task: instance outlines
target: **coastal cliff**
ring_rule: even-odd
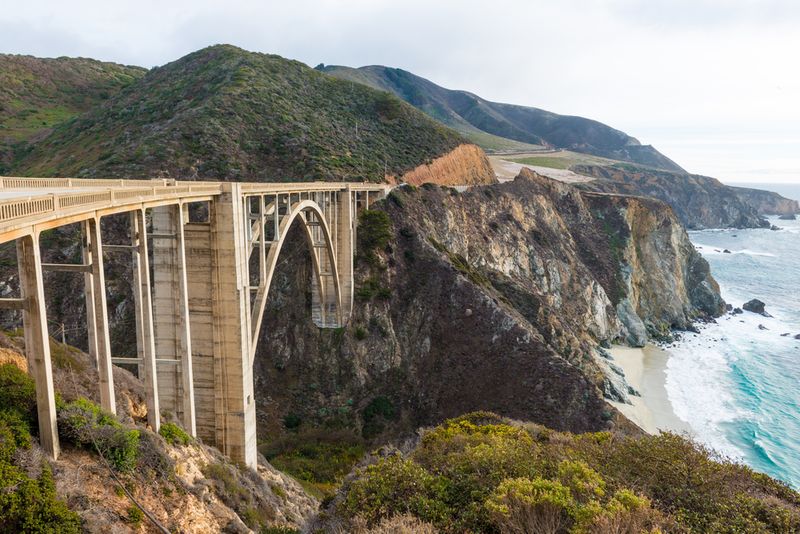
[[[786,198],[777,193],[758,189],[738,187],[730,187],[740,200],[752,206],[760,215],[790,215],[800,213],[800,204],[798,201]]]
[[[698,175],[652,170],[622,166],[576,165],[571,170],[597,179],[580,185],[584,189],[602,192],[653,197],[669,204],[682,223],[689,229],[724,228],[752,228],[769,227],[769,223],[761,216],[758,209],[741,198],[734,189],[713,178]]]
[[[419,185],[425,183],[435,183],[441,185],[483,185],[497,182],[495,174],[488,159],[482,149],[475,145],[463,144],[448,153],[435,159],[429,163],[423,164],[404,174],[398,179],[393,176],[388,176],[386,180],[392,183],[398,182],[413,185]]]
[[[375,211],[385,213],[385,240],[373,250],[360,243],[356,308],[347,328],[338,332],[313,328],[305,305],[310,275],[307,253],[302,247],[288,251],[276,274],[255,363],[259,429],[264,437],[281,433],[288,416],[309,424],[356,426],[368,437],[403,434],[469,410],[486,409],[560,429],[577,431],[630,427],[603,399],[616,394],[596,357],[596,344],[624,340],[640,345],[649,336],[662,336],[671,327],[686,328],[693,319],[718,315],[724,306],[704,260],[696,253],[671,208],[655,200],[586,193],[525,170],[513,182],[473,188],[463,193],[433,185],[395,190]],[[375,232],[363,218],[359,234]]]

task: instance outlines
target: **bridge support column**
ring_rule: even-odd
[[[185,218],[183,207],[175,205],[157,207],[152,209],[153,243],[155,347],[159,398],[162,408],[175,414],[192,436],[197,436],[196,426],[192,361],[191,326],[189,317],[187,272],[184,228]]]
[[[99,217],[88,220],[88,228],[87,237],[89,254],[91,258],[91,291],[94,302],[94,335],[96,342],[96,348],[101,404],[102,408],[111,413],[116,415],[116,408],[112,367],[106,294],[101,235]]]
[[[335,246],[337,258],[337,268],[340,280],[341,306],[342,321],[347,322],[353,309],[354,293],[353,271],[355,234],[354,228],[356,223],[355,219],[356,213],[353,203],[353,196],[348,186],[347,190],[336,193],[337,198],[335,204],[336,209],[335,220],[336,228],[331,230],[336,237]]]
[[[23,320],[26,354],[30,373],[34,379],[36,393],[40,441],[41,446],[53,459],[57,459],[60,451],[56,417],[55,396],[52,373],[49,338],[46,314],[41,261],[38,239],[38,235],[21,237],[17,242],[17,252],[21,289],[21,296],[24,300],[23,309]]]
[[[148,423],[154,432],[158,432],[160,425],[160,411],[154,335],[152,297],[151,292],[146,219],[144,210],[138,209],[130,213],[130,222],[133,268],[133,289],[136,312],[137,354],[144,377],[145,391]]]
[[[213,444],[228,456],[251,467],[257,465],[256,426],[252,363],[250,357],[250,331],[246,300],[249,296],[247,273],[247,243],[245,237],[243,206],[239,184],[223,184],[223,193],[210,203],[209,224],[193,223],[186,226],[186,240],[189,307],[191,319],[195,400],[196,404],[197,432],[200,438]]]
[[[97,334],[95,328],[95,308],[93,275],[91,271],[84,273],[84,287],[86,307],[87,339],[88,353],[96,371],[99,368],[97,344]],[[89,222],[85,220],[82,224],[82,260],[85,265],[91,265],[91,243]]]

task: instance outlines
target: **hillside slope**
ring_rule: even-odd
[[[216,45],[191,54],[152,71],[101,106],[56,128],[52,134],[39,142],[13,167],[17,174],[48,176],[52,175],[149,177],[155,174],[186,179],[270,181],[321,180],[384,180],[384,173],[398,175],[448,153],[466,141],[454,131],[439,124],[397,98],[359,84],[333,79],[298,62],[271,55],[248,52],[229,45]]]
[[[534,145],[566,149],[668,170],[682,170],[679,166],[651,146],[643,145],[633,137],[599,122],[580,117],[560,115],[536,108],[491,102],[469,92],[444,88],[404,70],[382,66],[368,66],[359,68],[319,65],[317,69],[337,78],[350,80],[392,93],[422,110],[439,121],[461,132],[489,150],[497,145],[497,140],[486,136],[496,136]]]
[[[28,56],[0,54],[0,174],[12,164],[14,152],[21,149],[27,141],[42,137],[56,125],[89,110],[115,94],[145,74],[146,69],[81,58],[67,58],[47,59]]]

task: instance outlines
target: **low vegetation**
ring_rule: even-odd
[[[66,504],[57,498],[51,467],[48,462],[33,450],[31,432],[35,427],[35,393],[32,379],[13,364],[2,364],[0,368],[0,532],[55,532],[68,534],[80,532],[81,522],[79,516],[67,508]]]
[[[177,178],[258,181],[308,181],[315,180],[384,181],[386,173],[399,175],[448,152],[465,142],[464,138],[394,96],[355,83],[338,80],[314,70],[301,63],[276,56],[248,52],[232,46],[220,45],[203,49],[151,71],[107,102],[79,117],[56,125],[51,135],[39,141],[17,159],[11,171],[25,175],[119,176],[129,178],[142,178],[160,174]]]
[[[515,423],[490,413],[478,412],[450,420],[424,433],[420,444],[409,455],[392,454],[358,471],[358,476],[343,489],[343,499],[335,510],[353,525],[374,526],[398,516],[409,515],[431,528],[447,532],[577,533],[706,532],[712,533],[757,532],[797,532],[800,527],[800,494],[774,480],[717,455],[686,438],[669,433],[640,437],[622,437],[606,432],[577,435],[555,432],[539,425]]]
[[[72,402],[62,405],[58,411],[59,435],[68,442],[80,447],[96,451],[116,470],[122,472],[130,472],[137,466],[140,432],[136,430],[126,428],[112,415],[105,412],[97,405],[91,401],[84,398],[80,398]]]
[[[261,451],[274,467],[292,476],[300,482],[307,491],[320,498],[331,497],[338,488],[344,478],[365,454],[365,441],[348,429],[335,429],[309,428],[290,433],[269,443]]]

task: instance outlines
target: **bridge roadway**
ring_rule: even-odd
[[[320,328],[340,327],[349,319],[353,302],[353,259],[359,211],[388,194],[388,186],[379,184],[327,182],[289,183],[188,182],[169,180],[126,180],[0,177],[0,243],[15,242],[20,286],[18,296],[0,297],[0,308],[22,311],[28,367],[35,381],[41,446],[55,459],[59,450],[43,271],[71,272],[84,278],[88,346],[98,377],[102,407],[116,414],[112,366],[117,363],[135,366],[145,385],[149,426],[157,432],[164,412],[180,419],[189,433],[215,445],[232,458],[252,466],[256,464],[256,430],[252,364],[270,285],[281,249],[293,224],[299,224],[312,257],[312,318]],[[103,256],[113,253],[130,254],[136,319],[137,357],[111,357]],[[54,264],[42,262],[41,232],[72,224],[80,229],[82,258],[80,263]],[[103,243],[103,220],[122,214],[128,219],[129,231],[124,243]]]

